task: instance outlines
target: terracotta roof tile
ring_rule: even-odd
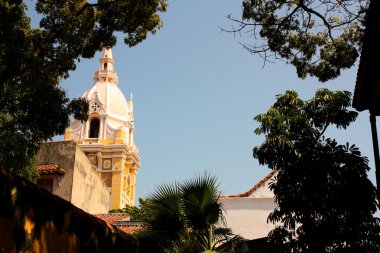
[[[130,221],[124,220],[122,221],[116,221],[113,225],[120,229],[121,230],[128,234],[131,234],[136,232],[142,229],[143,227],[143,223],[138,221]]]
[[[132,234],[140,230],[143,227],[124,227],[118,226],[116,227],[125,233],[128,234]]]
[[[65,174],[65,171],[60,165],[56,164],[49,164],[47,165],[40,165],[36,166],[36,168],[37,172],[41,175],[50,174],[58,174],[62,175]]]
[[[225,195],[219,197],[221,198],[234,198],[243,197],[247,197],[249,196],[266,182],[278,171],[276,170],[272,170],[272,172],[270,173],[259,182],[247,191],[243,193],[239,194],[229,195]]]
[[[130,221],[130,217],[128,214],[120,213],[109,213],[107,214],[95,214],[94,216],[104,221],[108,224],[116,227],[122,231],[128,234],[130,234],[134,233],[139,230],[143,227],[143,223],[142,222],[134,221]]]
[[[127,214],[123,213],[108,213],[106,214],[95,214],[94,216],[102,220],[111,225],[113,225],[116,221],[123,220],[129,220],[130,218],[131,217]]]

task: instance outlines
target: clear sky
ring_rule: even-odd
[[[131,92],[133,93],[135,124],[135,141],[140,150],[141,162],[137,180],[137,197],[145,197],[159,184],[183,180],[205,171],[217,177],[223,194],[232,194],[245,192],[271,171],[260,165],[252,156],[252,148],[262,143],[263,137],[254,135],[254,130],[258,125],[253,120],[254,116],[267,110],[275,102],[275,95],[290,89],[298,90],[302,98],[309,99],[318,88],[325,87],[334,90],[348,90],[353,92],[356,78],[357,67],[345,71],[339,79],[322,84],[314,78],[303,80],[298,79],[294,68],[282,62],[267,63],[264,69],[262,59],[245,51],[239,43],[254,40],[246,34],[237,35],[221,32],[218,26],[229,28],[233,24],[225,17],[230,13],[237,17],[241,17],[241,1],[221,0],[195,1],[169,1],[169,9],[162,16],[164,24],[163,28],[138,46],[130,48],[123,44],[122,35],[113,51],[119,80],[119,86],[128,100]],[[345,131],[333,131],[327,132],[343,143],[347,142],[355,143],[370,160],[373,168],[373,155],[368,112],[362,112],[355,123]],[[82,60],[68,79],[63,81],[62,85],[71,98],[81,96],[93,83],[93,74],[99,67],[100,51],[94,59]],[[374,172],[370,171],[370,177],[374,180]]]

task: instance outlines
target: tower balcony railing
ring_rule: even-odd
[[[135,145],[134,144],[130,146],[130,149],[131,151],[136,153],[139,154],[139,148]]]
[[[97,76],[104,77],[115,77],[116,79],[117,75],[116,72],[109,70],[100,70],[96,71],[95,75]]]
[[[89,144],[100,143],[100,138],[84,138],[82,143],[85,144]]]

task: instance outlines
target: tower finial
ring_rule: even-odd
[[[103,48],[103,54],[102,58],[108,58],[113,59],[112,52],[112,48],[111,48],[108,46],[107,46]]]
[[[130,101],[133,102],[133,93],[131,91],[130,97]]]
[[[100,58],[100,70],[96,71],[94,79],[97,81],[106,81],[117,85],[117,75],[115,71],[114,70],[114,65],[115,61],[113,58],[112,53],[112,49],[108,46],[103,48],[102,58]]]

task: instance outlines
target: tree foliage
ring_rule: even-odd
[[[113,46],[116,42],[115,32],[120,32],[126,35],[124,40],[127,45],[133,46],[144,40],[148,33],[155,33],[162,24],[158,13],[166,11],[167,4],[165,0],[149,0],[143,1],[121,0],[116,1],[106,0],[91,1],[83,0],[37,0],[35,7],[37,12],[42,16],[39,28],[32,28],[30,20],[26,13],[27,5],[22,0],[0,0],[0,150],[0,166],[30,178],[33,174],[33,157],[42,141],[63,133],[69,122],[69,116],[73,114],[77,118],[81,120],[87,119],[88,109],[88,103],[80,99],[70,101],[65,93],[59,86],[61,79],[69,77],[69,71],[75,70],[77,60],[93,57],[96,51],[100,50],[105,46]]]
[[[218,200],[220,195],[215,178],[208,175],[196,177],[183,183],[167,184],[159,186],[154,193],[149,196],[142,206],[145,214],[142,221],[146,223],[146,230],[144,231],[160,248],[164,252],[202,252],[208,250],[215,250],[218,243],[221,243],[233,237],[229,230],[216,226],[223,220],[222,205]]]
[[[300,100],[296,91],[288,91],[284,94],[277,96],[277,100],[267,113],[258,115],[254,119],[261,124],[256,130],[256,134],[265,134],[265,140],[263,144],[254,148],[253,153],[260,163],[278,171],[277,178],[270,186],[274,193],[277,206],[267,219],[271,222],[280,224],[276,229],[272,230],[269,236],[272,241],[285,244],[289,252],[378,252],[380,248],[380,224],[378,219],[372,216],[377,209],[375,195],[375,188],[367,177],[368,165],[368,159],[362,156],[358,148],[354,145],[347,144],[340,145],[333,139],[327,138],[323,135],[329,126],[334,126],[345,129],[352,122],[356,119],[357,113],[349,109],[351,101],[351,94],[346,91],[330,91],[326,89],[319,89],[313,98],[307,101]]]
[[[130,220],[135,221],[140,221],[144,220],[146,209],[144,208],[147,204],[146,202],[150,200],[148,199],[139,198],[139,206],[132,206],[126,205],[126,207],[122,209],[118,209],[110,210],[109,213],[124,213],[129,215],[130,216]]]
[[[365,13],[368,7],[368,0],[251,0],[244,0],[242,4],[243,13],[241,20],[228,15],[235,25],[230,32],[249,33],[255,41],[242,44],[251,53],[260,55],[265,60],[276,58],[291,64],[295,67],[299,77],[304,78],[308,75],[315,76],[322,82],[335,78],[340,75],[341,70],[352,67],[360,53],[361,41],[363,34]]]
[[[155,192],[145,199],[139,199],[139,207],[135,207],[127,206],[123,209],[110,211],[117,213],[126,213],[130,215],[131,220],[142,221],[144,225],[144,229],[135,235],[139,240],[141,246],[138,252],[168,252],[197,253],[201,252],[248,253],[252,252],[273,253],[284,253],[284,248],[274,243],[268,243],[266,238],[261,238],[253,240],[247,240],[236,235],[234,235],[230,229],[224,226],[223,207],[218,201],[220,193],[217,188],[216,179],[208,175],[196,177],[181,184],[166,184],[158,187]]]

